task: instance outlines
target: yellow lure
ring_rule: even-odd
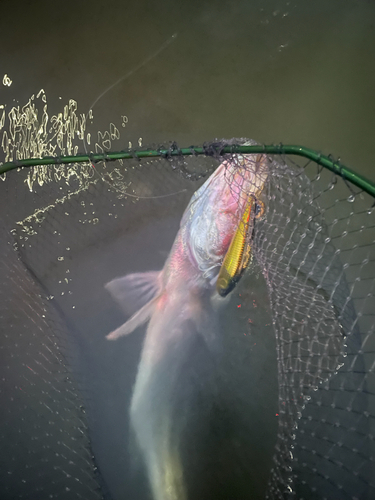
[[[233,237],[228,250],[223,261],[217,280],[216,289],[220,296],[225,297],[236,285],[249,262],[251,253],[251,243],[250,243],[252,228],[255,216],[255,196],[250,196],[249,202],[246,207],[237,229]]]

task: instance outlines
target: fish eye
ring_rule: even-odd
[[[265,209],[264,203],[259,200],[257,200],[257,201],[255,204],[255,217],[258,218],[262,217],[264,213]]]

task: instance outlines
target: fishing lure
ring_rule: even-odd
[[[262,188],[257,190],[257,195],[250,194],[249,199],[236,231],[233,236],[231,242],[220,269],[216,285],[216,290],[220,296],[225,297],[233,290],[248,266],[251,259],[251,254],[255,220],[263,216],[265,209],[265,205],[259,198],[264,186],[264,183]]]

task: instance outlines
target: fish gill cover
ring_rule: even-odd
[[[250,267],[220,314],[224,318],[218,336],[225,349],[217,352],[205,371],[196,361],[189,373],[196,394],[176,408],[176,415],[188,429],[190,421],[199,429],[194,432],[179,427],[184,450],[181,460],[187,471],[189,497],[200,498],[249,498],[329,498],[368,499],[375,497],[374,452],[375,379],[374,374],[374,199],[313,163],[276,155],[267,157],[268,174],[262,194],[264,213],[254,223]],[[148,499],[148,491],[131,470],[127,412],[142,339],[138,334],[112,345],[104,337],[124,320],[104,292],[105,282],[130,272],[161,269],[170,249],[182,215],[193,193],[224,160],[245,167],[239,155],[220,155],[223,145],[243,143],[245,139],[205,143],[205,157],[175,157],[39,167],[10,172],[0,182],[1,238],[1,402],[2,407],[1,498],[91,498],[131,496]],[[4,108],[1,123],[3,162],[33,156],[71,154],[83,150],[106,151],[128,147],[121,131],[127,124],[126,116],[103,131],[96,131],[92,113],[79,114],[76,101],[69,101],[61,112],[49,117],[45,93],[41,91],[22,107]],[[217,452],[218,457],[197,460],[213,477],[199,481],[194,459],[203,455],[192,443],[197,436],[208,441],[205,453]],[[250,420],[255,410],[269,423],[268,433],[261,434],[261,443],[256,443],[259,421]],[[269,384],[260,383],[261,395],[251,381],[260,370]],[[263,342],[274,358],[254,349]],[[213,422],[211,428],[200,423],[200,414]],[[264,317],[256,316],[255,303],[264,308]],[[178,145],[169,143],[163,147],[175,150]],[[267,316],[273,327],[264,327]],[[264,456],[255,448],[264,445]],[[262,353],[265,366],[256,359]],[[220,457],[220,453],[232,456],[230,460]],[[199,401],[199,411],[190,407]],[[258,461],[263,469],[256,474]],[[237,410],[238,420],[230,415]]]

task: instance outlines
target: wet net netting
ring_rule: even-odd
[[[120,437],[114,443],[100,416],[109,414],[120,421],[126,417],[127,405],[119,403],[121,387],[129,376],[127,399],[134,379],[123,367],[129,364],[135,370],[138,361],[117,346],[107,352],[105,335],[120,323],[120,315],[104,295],[104,284],[117,275],[137,271],[145,264],[163,264],[178,228],[179,220],[193,193],[223,160],[244,165],[237,155],[220,155],[221,146],[244,141],[232,140],[204,144],[206,156],[167,156],[163,158],[35,167],[6,173],[0,181],[1,245],[0,277],[1,373],[0,388],[1,410],[0,498],[124,498],[116,487],[111,456],[101,451],[104,439],[123,451],[116,465],[127,468],[127,443]],[[275,339],[275,385],[277,397],[269,468],[254,498],[343,499],[370,499],[375,497],[374,439],[375,433],[375,369],[374,313],[375,246],[374,241],[375,211],[372,197],[313,162],[283,155],[268,155],[268,177],[262,195],[265,206],[264,214],[255,221],[251,264],[238,289],[244,297],[253,279],[264,282],[271,327],[266,333]],[[1,119],[3,161],[46,155],[73,154],[88,143],[88,116],[78,114],[75,101],[69,102],[60,115],[48,117],[43,92],[22,108],[14,108]],[[121,125],[110,124],[107,131],[92,134],[92,151],[110,151],[119,142]],[[245,333],[233,331],[229,337],[242,353],[251,348]],[[248,498],[246,491],[255,491],[251,485],[230,498]],[[102,381],[107,375],[118,382],[106,384]],[[121,261],[121,269],[112,270],[113,261]],[[159,249],[158,240],[166,240],[165,248]],[[244,393],[243,400],[253,399],[251,393]],[[165,149],[176,150],[176,145],[166,144]],[[111,366],[121,359],[120,369]],[[133,491],[131,498],[144,498]],[[102,394],[101,403],[92,395]],[[240,471],[247,475],[246,463]]]

